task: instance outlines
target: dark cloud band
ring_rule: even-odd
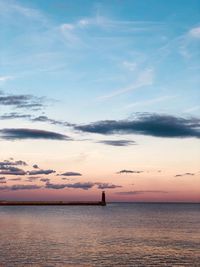
[[[103,134],[105,135],[110,134],[136,134],[147,135],[156,137],[177,138],[182,138],[191,137],[200,138],[200,119],[194,118],[189,118],[189,119],[167,115],[151,114],[140,114],[133,120],[122,120],[118,121],[114,120],[110,120],[100,121],[84,125],[80,125],[73,127],[77,130],[84,132]]]

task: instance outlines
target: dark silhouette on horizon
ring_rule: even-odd
[[[33,206],[42,205],[46,206],[55,205],[61,205],[65,206],[70,205],[75,205],[79,206],[86,205],[103,206],[107,206],[106,205],[105,191],[103,191],[101,201],[74,201],[70,202],[60,201],[7,201],[5,200],[1,201],[0,199],[0,206]]]

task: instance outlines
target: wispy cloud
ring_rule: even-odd
[[[192,28],[189,32],[189,36],[193,37],[194,38],[200,39],[200,26]]]
[[[117,90],[112,92],[112,93],[102,96],[98,97],[98,100],[105,100],[110,99],[112,98],[128,92],[138,89],[143,87],[152,85],[153,84],[154,76],[154,70],[152,69],[147,69],[139,73],[137,80],[132,84],[128,86]]]
[[[29,114],[25,114],[16,112],[12,112],[10,113],[6,113],[0,116],[0,119],[3,120],[7,120],[22,119],[26,119],[32,122],[36,122],[47,123],[55,125],[59,125],[69,127],[75,126],[76,125],[65,121],[59,120],[54,119],[50,118],[49,117],[44,115],[36,116]]]
[[[137,67],[137,63],[135,62],[133,62],[127,61],[126,60],[122,62],[122,66],[130,71],[135,71]]]
[[[123,108],[127,109],[141,106],[146,106],[161,102],[166,101],[167,101],[176,97],[175,95],[166,95],[164,96],[158,97],[151,99],[140,101],[130,104],[128,104]]]
[[[177,177],[190,176],[194,176],[195,174],[196,173],[187,172],[189,173],[179,174],[178,174],[173,177]]]
[[[29,20],[36,20],[41,22],[45,22],[46,21],[46,17],[37,9],[31,8],[27,6],[19,4],[19,3],[11,1],[0,1],[0,6],[1,14],[5,16],[18,16],[23,17]]]
[[[98,189],[103,189],[101,190],[106,189],[114,189],[122,187],[121,185],[117,185],[108,183],[96,183]]]
[[[4,186],[0,186],[0,190],[7,191],[11,191],[26,190],[34,190],[39,189],[42,187],[38,185],[25,185],[21,184],[23,185],[18,185]]]
[[[196,105],[198,106],[194,106],[183,111],[186,113],[194,112],[200,110],[200,105]]]
[[[15,77],[11,76],[0,76],[0,82],[4,82],[10,80],[11,80]]]
[[[32,116],[29,114],[22,114],[14,112],[10,112],[12,113],[6,113],[0,116],[1,121],[2,120],[6,120],[19,119],[31,119]]]

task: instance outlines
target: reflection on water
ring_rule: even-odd
[[[116,203],[107,205],[106,207],[93,206],[77,207],[78,206],[56,207],[52,206],[48,207],[0,207],[0,266],[10,267],[17,266],[99,266],[200,266],[200,224],[200,206],[196,204],[120,204]]]

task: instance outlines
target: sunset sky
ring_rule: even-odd
[[[103,189],[109,201],[167,201],[200,202],[200,31],[200,0],[192,0],[161,1],[155,0],[83,0],[22,0],[16,1],[0,0],[0,175],[0,199],[25,200],[98,200]]]

